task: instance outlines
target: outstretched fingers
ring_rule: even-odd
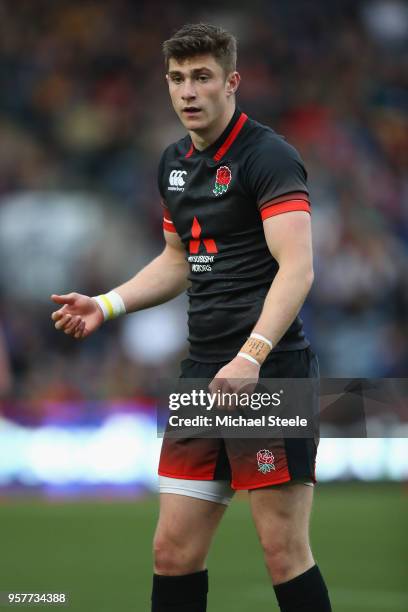
[[[51,299],[58,304],[62,306],[51,314],[51,318],[54,322],[54,327],[58,330],[62,330],[65,334],[70,335],[78,339],[84,338],[90,333],[86,328],[85,320],[83,320],[81,315],[74,314],[78,305],[77,301],[80,296],[76,293],[71,293],[63,295],[52,294]]]

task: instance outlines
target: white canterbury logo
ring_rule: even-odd
[[[173,170],[170,174],[169,180],[170,184],[171,185],[180,187],[184,186],[185,182],[182,176],[188,173],[186,171],[178,170]]]
[[[168,190],[175,191],[184,191],[185,179],[184,181],[183,175],[187,175],[187,171],[181,170],[172,170],[169,176],[169,185]]]

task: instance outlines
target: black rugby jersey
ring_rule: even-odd
[[[190,267],[189,309],[188,314],[190,357],[195,360],[205,362],[229,361],[235,356],[252,330],[260,315],[265,297],[278,269],[278,265],[268,249],[263,229],[263,220],[274,215],[296,210],[310,211],[305,168],[296,150],[270,128],[252,120],[237,108],[231,121],[217,141],[202,151],[195,150],[189,135],[169,146],[164,152],[159,164],[158,183],[164,209],[163,227],[168,231],[177,232],[183,242]],[[302,327],[302,320],[297,317],[273,351],[297,350],[308,346]]]

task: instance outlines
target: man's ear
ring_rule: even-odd
[[[166,72],[165,78],[167,83],[169,83],[169,76]]]
[[[227,78],[226,87],[226,92],[228,96],[235,94],[239,86],[241,79],[240,74],[236,71],[232,72]]]

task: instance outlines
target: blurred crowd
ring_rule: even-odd
[[[164,372],[176,372],[177,359],[185,355],[185,300],[163,307],[158,314],[140,313],[105,326],[94,338],[78,343],[53,330],[49,317],[53,309],[48,294],[74,290],[93,295],[106,291],[126,279],[162,249],[161,214],[156,183],[157,164],[163,147],[184,134],[168,102],[160,44],[185,22],[206,21],[229,28],[239,39],[239,70],[243,78],[237,102],[250,116],[273,127],[299,149],[308,170],[313,212],[316,281],[303,313],[306,329],[320,360],[322,375],[334,377],[404,377],[408,369],[408,5],[402,0],[310,0],[234,2],[137,2],[130,0],[36,0],[3,1],[0,5],[0,352],[0,395],[29,401],[132,395],[145,389],[145,382]]]

